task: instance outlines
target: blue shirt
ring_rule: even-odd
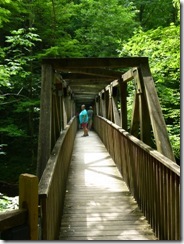
[[[79,115],[79,120],[80,124],[85,123],[89,122],[88,121],[88,115],[86,109],[84,109],[84,111],[83,109]]]

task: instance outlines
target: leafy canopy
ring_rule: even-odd
[[[180,27],[173,24],[167,27],[160,27],[156,29],[145,32],[140,28],[135,32],[133,37],[128,40],[128,42],[122,42],[122,48],[119,52],[120,56],[145,56],[149,57],[149,61],[152,75],[155,81],[156,86],[161,105],[166,122],[172,145],[173,145],[176,157],[180,159],[180,151],[178,146],[180,143]]]

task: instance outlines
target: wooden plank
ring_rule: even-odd
[[[130,133],[134,136],[138,138],[139,138],[139,127],[140,123],[139,114],[139,95],[135,92],[133,105],[132,114],[131,122]]]
[[[151,124],[150,119],[147,102],[145,95],[145,91],[143,83],[141,79],[140,78],[140,73],[139,69],[134,69],[133,73],[134,77],[134,81],[136,86],[136,91],[139,96],[139,111],[140,129],[140,140],[141,140],[148,145],[153,147],[153,144],[151,138],[152,137],[151,132]]]
[[[121,105],[121,127],[126,130],[127,130],[127,83],[122,82],[122,80],[119,80],[120,97]]]
[[[122,76],[122,78],[123,82],[127,82],[133,79],[134,78],[133,75],[133,69],[128,70],[126,73],[125,72]]]
[[[129,241],[134,240],[138,241],[145,240],[149,241],[150,240],[156,240],[154,239],[153,239],[152,235],[150,236],[151,235],[144,236],[146,235],[131,235],[133,234],[129,235],[108,236],[108,241],[112,241],[114,240],[116,241],[125,240]],[[107,241],[107,237],[105,236],[96,236],[98,237],[91,236],[87,236],[87,238],[84,234],[82,237],[65,237],[60,240],[80,241],[90,241],[88,240],[97,241]]]
[[[99,138],[95,132],[90,131],[88,137],[81,137],[83,131],[79,131],[76,136],[69,172],[66,190],[64,207],[60,230],[59,240],[129,240],[127,239],[136,240],[156,240],[156,239],[150,226],[140,210],[135,200],[131,195],[127,186],[123,180],[121,175],[114,162]]]
[[[81,81],[86,81],[90,80],[92,81],[94,80],[99,81],[104,81],[102,80],[108,81],[112,81],[113,79],[112,77],[104,76],[106,77],[102,76],[101,76],[97,74],[96,76],[94,75],[86,74],[70,73],[62,73],[62,78],[65,80],[72,80],[79,81],[83,80]]]
[[[138,235],[142,234],[143,235],[147,235],[152,234],[152,233],[151,229],[150,231],[141,229],[133,229],[109,230],[97,229],[89,228],[91,229],[86,229],[86,231],[83,229],[80,230],[82,231],[78,231],[74,230],[74,231],[70,229],[67,232],[66,230],[62,232],[61,233],[63,237],[65,236],[67,237],[68,235],[77,237],[84,236],[95,236],[93,237],[102,236],[106,236],[107,241],[108,240],[108,236],[116,236],[122,233],[125,235]]]
[[[44,58],[42,61],[42,63],[47,64],[51,64],[55,70],[62,70],[62,68],[82,68],[80,67],[87,68],[119,68],[136,67],[143,63],[147,62],[148,58],[146,57],[127,57],[121,58],[122,57],[118,58]]]
[[[90,227],[97,228],[99,227],[95,225],[97,221],[97,217],[96,219],[94,218],[94,220],[89,221],[87,226],[86,224],[86,221],[74,221],[74,219],[71,223],[71,221],[62,221],[62,229],[64,230],[65,228],[72,227],[70,228],[74,227],[78,229],[86,227],[87,228],[92,228]],[[132,220],[124,220],[123,222],[125,227],[130,228],[130,226],[134,226],[136,228],[141,228],[140,225],[143,226],[147,226],[147,220],[143,219],[137,220],[136,219],[133,223]],[[122,226],[122,220],[111,220],[113,221],[108,221],[101,223],[101,225],[106,227],[107,228],[114,228],[114,225],[116,229],[121,228],[122,230],[121,224]],[[100,220],[99,223],[100,225]]]
[[[116,79],[114,78],[121,77],[122,73],[123,72],[106,69],[94,68],[87,68],[89,69],[81,67],[79,68],[62,68],[63,71],[68,71],[72,73],[84,74],[88,74],[96,76],[97,75],[104,77],[110,77]]]
[[[115,124],[119,125],[120,127],[121,125],[120,116],[118,111],[117,104],[115,100],[116,100],[116,98],[112,96],[112,102],[113,116]]]
[[[28,215],[27,209],[17,209],[15,210],[8,210],[4,212],[0,213],[0,229],[1,233],[3,231],[17,226],[22,225],[27,223],[27,219]]]

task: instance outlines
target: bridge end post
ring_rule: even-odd
[[[21,174],[19,177],[19,207],[20,209],[24,209],[24,208],[28,210],[28,224],[30,231],[30,240],[38,240],[38,178],[37,176],[25,173],[26,174]]]

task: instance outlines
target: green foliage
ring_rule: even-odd
[[[138,11],[137,12],[137,21],[139,21],[141,26],[144,30],[155,29],[162,26],[163,27],[169,26],[171,22],[174,22],[176,25],[179,21],[178,17],[179,9],[177,4],[173,4],[173,0],[132,0],[135,5]],[[180,1],[176,0],[176,3]]]
[[[171,140],[175,146],[175,153],[179,156],[179,119],[180,115],[179,104],[179,27],[175,26],[180,23],[180,0],[134,0],[130,1],[124,0],[76,0],[72,1],[62,0],[37,0],[33,1],[25,0],[1,0],[0,7],[0,26],[1,30],[0,45],[0,138],[1,142],[8,145],[0,156],[0,172],[4,173],[0,177],[7,181],[16,181],[22,171],[33,173],[35,169],[38,130],[39,112],[40,78],[41,70],[39,60],[44,57],[96,57],[117,56],[119,52],[121,56],[149,56],[151,68],[156,84]],[[132,102],[133,98],[129,94],[128,101],[129,106]],[[128,88],[131,92],[132,88],[130,84]],[[148,33],[141,30],[147,30],[151,29]],[[130,105],[127,110],[131,110]]]
[[[26,100],[28,99],[24,100],[23,100],[18,103],[15,110],[13,110],[17,113],[25,113],[26,111],[29,112],[30,107],[34,108],[34,112],[36,112],[37,113],[39,109],[38,109],[40,105],[40,101],[37,99],[32,99]]]
[[[81,51],[84,56],[97,56],[101,57],[106,56],[113,56],[117,55],[116,49],[119,47],[119,43],[124,39],[130,37],[132,32],[136,26],[136,24],[134,21],[135,13],[136,11],[131,4],[124,7],[123,4],[116,0],[107,0],[99,1],[87,0],[83,0],[75,8],[76,12],[71,19],[72,24],[73,28],[70,32],[73,38],[78,40],[80,44]]]
[[[41,15],[36,16],[38,25],[37,27],[46,49],[40,56],[60,56],[64,57],[105,56],[113,56],[117,55],[116,49],[118,48],[121,41],[131,36],[132,32],[138,24],[134,21],[136,10],[131,3],[127,3],[127,1],[109,0],[98,1],[90,0],[86,0],[74,2],[72,1],[68,3],[64,1],[61,2],[56,0],[53,5],[50,1],[46,1],[44,7],[39,4]],[[43,22],[49,18],[51,12],[52,14],[51,22]],[[40,23],[45,26],[44,31]]]
[[[18,0],[1,0],[0,3],[0,17],[1,15],[0,22],[0,28],[4,27],[5,29],[8,28],[9,25],[13,25],[14,28],[16,28],[16,27],[17,22],[20,26],[20,23],[21,17],[17,16],[20,14],[24,15],[26,11],[26,9],[24,9],[22,1]],[[13,24],[11,23],[12,21],[13,23]],[[16,15],[16,19],[15,17]]]
[[[25,132],[19,128],[15,124],[11,123],[13,124],[10,124],[6,126],[0,127],[0,133],[3,133],[5,136],[5,134],[11,137],[20,137],[25,136]]]
[[[134,35],[129,41],[122,44],[123,47],[120,51],[120,56],[148,56],[151,70],[156,86],[161,105],[168,128],[168,130],[175,154],[178,159],[179,155],[179,151],[180,151],[178,147],[180,143],[180,127],[179,123],[180,119],[180,30],[179,26],[174,26],[176,25],[172,24],[168,27],[160,27],[154,30],[150,30],[146,32],[144,32],[140,29],[134,33]]]
[[[32,28],[25,29],[22,28],[16,31],[11,31],[11,35],[6,37],[6,41],[9,45],[4,48],[1,49],[0,56],[0,63],[1,61],[0,70],[0,83],[3,87],[12,87],[15,85],[16,75],[18,78],[18,82],[20,85],[20,78],[24,79],[29,77],[31,74],[30,68],[29,68],[31,63],[35,58],[36,57],[32,56],[33,46],[34,48],[36,42],[40,42],[41,40],[38,35],[34,33],[36,29]]]
[[[38,56],[39,58],[48,57],[54,57],[58,56],[65,57],[82,57],[81,51],[78,45],[79,45],[79,42],[75,39],[68,39],[68,42],[65,38],[65,40],[60,39],[56,42],[58,42],[58,46],[56,46],[49,48],[45,50],[40,54]]]
[[[18,209],[18,197],[9,197],[0,193],[0,212],[1,212],[12,209]]]
[[[41,40],[38,35],[34,33],[35,29],[31,28],[25,29],[22,28],[16,31],[15,30],[11,31],[11,35],[6,37],[6,42],[9,43],[9,46],[5,48],[4,49],[7,58],[5,60],[7,69],[10,75],[17,75],[22,78],[25,78],[31,74],[30,71],[26,71],[26,67],[30,65],[30,64],[34,59],[34,57],[30,54],[32,53],[32,49],[35,45],[35,43],[41,41]]]
[[[0,17],[1,15],[0,22],[0,27],[4,26],[3,25],[3,22],[8,22],[9,15],[11,14],[9,10],[5,8],[7,7],[6,6],[9,1],[7,0],[1,0],[0,7]]]
[[[12,182],[16,182],[19,176],[22,172],[35,173],[36,167],[37,136],[38,130],[39,107],[40,103],[39,98],[40,91],[39,86],[40,78],[40,69],[37,68],[38,64],[35,57],[35,51],[36,43],[41,41],[34,28],[22,28],[15,31],[11,31],[11,35],[8,35],[6,39],[6,47],[2,48],[0,72],[4,72],[4,80],[0,78],[0,111],[1,115],[0,126],[0,136],[1,142],[5,143],[9,146],[3,151],[7,154],[0,156],[0,171],[5,173],[0,175],[1,180]],[[33,73],[35,69],[39,74],[39,75]]]

